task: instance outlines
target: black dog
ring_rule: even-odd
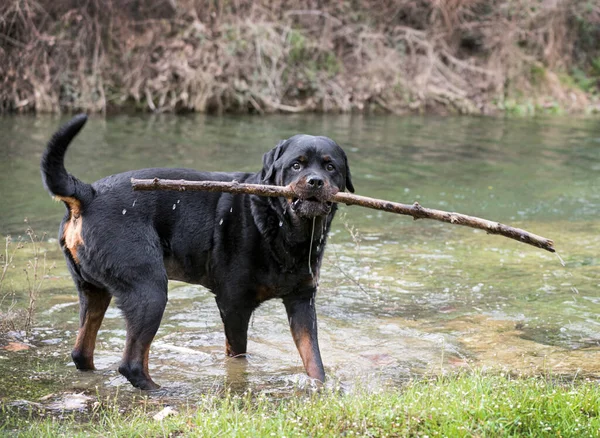
[[[67,211],[59,230],[59,240],[79,294],[80,308],[80,328],[71,356],[79,370],[94,370],[93,355],[97,333],[112,296],[124,314],[127,332],[125,351],[119,370],[136,388],[157,389],[148,372],[149,347],[158,329],[167,301],[167,278],[204,285],[214,293],[224,326],[226,338],[226,352],[230,357],[246,354],[248,324],[252,313],[263,301],[281,297],[287,312],[292,334],[308,375],[323,382],[325,376],[318,345],[314,302],[324,245],[337,206],[327,201],[332,194],[346,189],[354,191],[345,153],[334,141],[325,137],[298,135],[280,143],[263,157],[263,169],[257,173],[210,173],[187,169],[156,168],[133,171],[110,176],[89,185],[67,173],[64,166],[64,157],[69,144],[88,119],[84,114],[71,120],[51,138],[41,162],[42,179],[47,190],[66,205]],[[299,198],[290,199],[202,192],[178,192],[168,191],[132,192],[130,178],[155,178],[171,179],[231,181],[277,185],[292,185]]]

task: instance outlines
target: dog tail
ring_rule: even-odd
[[[72,211],[74,204],[80,209],[82,205],[90,201],[93,196],[93,190],[91,185],[83,182],[67,172],[64,166],[64,158],[69,144],[85,124],[87,120],[87,115],[81,114],[75,117],[60,128],[52,137],[48,143],[41,160],[41,173],[44,186],[50,194],[66,203],[68,208]]]

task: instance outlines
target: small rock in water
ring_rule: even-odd
[[[479,284],[473,287],[472,290],[474,292],[480,292],[482,289],[483,285],[484,284],[480,283]]]
[[[170,415],[176,414],[178,412],[173,408],[169,406],[168,406],[153,416],[154,421],[161,421],[165,418]]]
[[[86,409],[88,402],[92,400],[93,398],[82,393],[66,393],[62,394],[60,398],[49,405],[48,408],[61,411],[68,410],[77,410],[81,411]]]
[[[46,339],[41,342],[48,345],[57,345],[64,341],[60,338],[53,338],[51,339]]]

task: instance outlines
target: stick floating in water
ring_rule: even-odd
[[[551,252],[555,252],[553,240],[534,234],[522,229],[512,227],[501,223],[459,213],[427,208],[423,207],[417,202],[411,205],[357,195],[344,192],[340,192],[331,196],[328,201],[350,205],[356,205],[373,209],[411,216],[415,219],[430,219],[457,225],[461,225],[486,231],[489,234],[501,235]],[[258,184],[238,183],[240,182],[170,180],[157,178],[151,179],[139,179],[131,178],[133,190],[144,191],[161,190],[224,192],[236,194],[251,194],[260,196],[294,198],[299,197],[290,186],[275,186]]]

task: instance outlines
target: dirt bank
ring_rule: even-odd
[[[576,112],[597,110],[600,78],[600,5],[591,0],[503,0],[492,3],[478,0],[382,0],[329,1],[321,0],[147,0],[7,0],[0,5],[0,112],[119,111],[231,112],[368,111],[485,113],[504,112]]]

